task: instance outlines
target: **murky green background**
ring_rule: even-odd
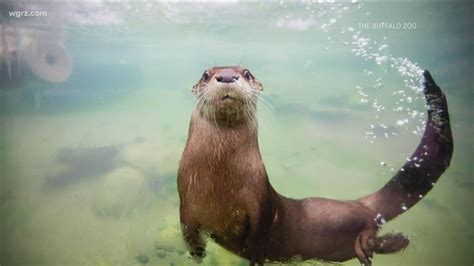
[[[380,64],[355,55],[352,35],[358,31],[377,48],[382,44],[388,45],[382,52],[398,57],[405,57],[431,72],[448,97],[455,147],[452,165],[429,194],[416,206],[384,227],[383,231],[403,231],[412,241],[404,252],[390,255],[376,255],[374,265],[472,265],[474,261],[474,237],[473,122],[473,25],[470,19],[474,6],[467,3],[352,3],[306,4],[209,3],[204,5],[143,3],[99,4],[64,3],[48,4],[35,3],[50,11],[44,23],[54,31],[58,25],[46,24],[48,19],[62,12],[76,10],[82,22],[69,20],[64,23],[67,34],[66,46],[74,57],[74,70],[70,80],[60,84],[49,84],[31,76],[18,89],[0,89],[0,265],[132,265],[147,261],[153,265],[191,265],[180,234],[176,174],[180,156],[185,144],[189,118],[195,102],[190,90],[205,69],[214,65],[245,65],[264,84],[265,95],[259,109],[261,150],[271,182],[280,193],[293,197],[319,196],[341,199],[352,199],[371,193],[388,181],[392,174],[390,168],[398,169],[418,144],[420,137],[410,131],[420,123],[415,118],[400,127],[396,122],[407,115],[393,110],[396,106],[394,92],[404,88],[402,76],[387,64]],[[225,251],[210,241],[204,265],[246,265],[245,261]],[[358,24],[375,22],[416,23],[416,29],[368,29]],[[395,135],[385,138],[383,132],[374,131],[377,138],[365,138],[371,124],[385,123]],[[376,99],[387,108],[383,111],[374,110],[371,102],[362,102],[355,86],[361,86],[371,100]],[[424,111],[423,101],[418,100],[410,104],[413,110]],[[35,105],[34,96],[40,90],[41,103]],[[350,260],[344,265],[358,265],[358,261]],[[97,19],[115,14],[114,19]],[[407,95],[417,97],[414,92],[407,90]],[[384,86],[371,87],[380,81]]]

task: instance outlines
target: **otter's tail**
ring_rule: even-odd
[[[435,83],[429,72],[426,69],[423,74],[424,78],[424,91],[428,109],[428,114],[426,126],[424,134],[420,143],[415,151],[405,164],[389,182],[378,191],[362,198],[359,201],[377,213],[378,219],[387,221],[391,220],[417,203],[423,196],[427,194],[441,175],[449,166],[453,150],[453,142],[447,104],[445,95]]]

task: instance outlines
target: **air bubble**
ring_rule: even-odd
[[[387,61],[387,56],[377,56],[376,58],[375,56],[376,64],[380,65],[385,62]]]
[[[383,45],[382,45],[377,49],[380,51],[381,51],[389,46],[385,44]]]

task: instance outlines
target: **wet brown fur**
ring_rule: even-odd
[[[239,66],[229,67],[215,67],[206,71],[201,79],[192,89],[198,97],[198,105],[191,118],[187,143],[183,153],[178,172],[178,187],[180,198],[180,216],[183,234],[191,254],[197,262],[205,256],[205,234],[225,248],[249,260],[251,264],[262,264],[266,261],[286,261],[312,259],[331,261],[343,261],[356,257],[366,265],[370,265],[373,253],[391,253],[404,249],[410,241],[401,234],[388,234],[378,237],[377,232],[385,220],[390,220],[402,212],[402,206],[411,207],[424,195],[449,164],[452,151],[452,140],[445,97],[426,71],[425,76],[425,91],[428,103],[433,108],[428,114],[427,128],[421,144],[414,155],[425,151],[422,145],[430,145],[430,151],[436,151],[426,157],[423,170],[408,164],[380,191],[359,200],[341,201],[321,198],[291,199],[277,193],[270,184],[259,149],[256,118],[256,100],[263,87],[247,70]],[[441,116],[442,123],[434,123],[432,112],[445,111]],[[216,81],[219,77],[235,76],[235,82],[224,83]],[[420,177],[430,179],[430,187],[419,181]]]

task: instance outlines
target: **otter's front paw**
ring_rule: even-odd
[[[205,249],[202,247],[198,247],[191,251],[190,254],[194,261],[198,262],[196,263],[201,263],[203,259],[206,255],[205,253]]]

